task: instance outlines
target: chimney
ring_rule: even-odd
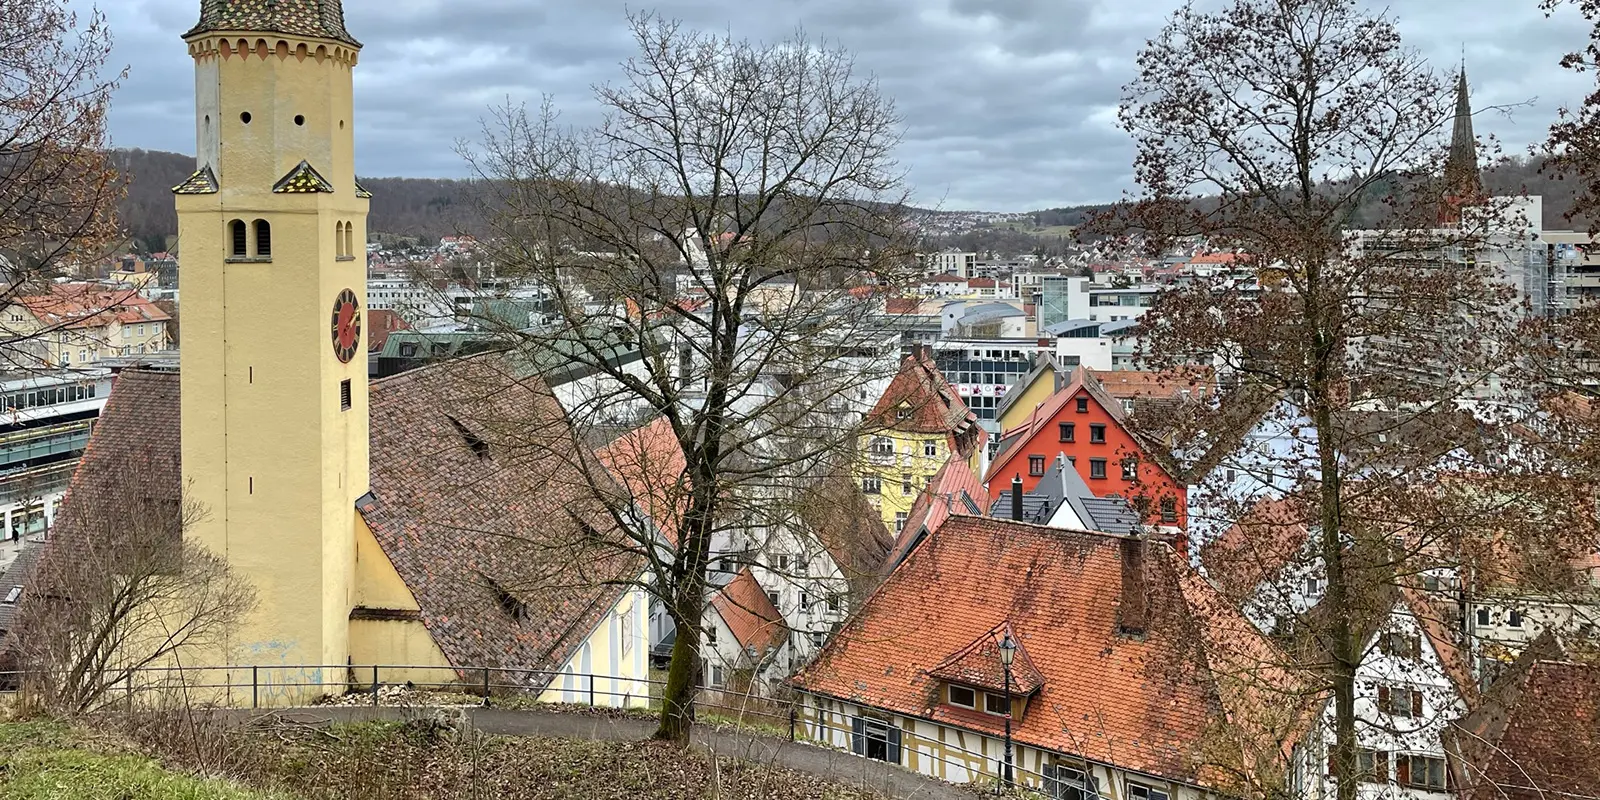
[[[1146,566],[1145,567],[1147,540],[1142,534],[1134,534],[1121,539],[1121,555],[1122,585],[1120,609],[1120,632],[1126,635],[1139,636],[1145,632],[1147,624],[1147,610],[1148,596]]]
[[[1020,473],[1015,473],[1013,479],[1011,488],[1012,496],[1012,519],[1015,521],[1021,521],[1023,517],[1022,483],[1020,477]]]

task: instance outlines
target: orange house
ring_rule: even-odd
[[[1159,451],[1145,445],[1129,429],[1121,402],[1111,396],[1087,370],[1078,366],[1066,386],[1037,407],[1020,425],[1003,433],[986,479],[991,502],[998,500],[1002,492],[1010,488],[1014,476],[1021,478],[1023,491],[1033,491],[1050,463],[1060,454],[1066,454],[1095,496],[1121,496],[1142,511],[1146,525],[1180,530],[1186,528],[1186,488],[1155,455]]]

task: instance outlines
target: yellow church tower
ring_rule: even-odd
[[[365,235],[369,196],[356,181],[353,159],[353,81],[360,45],[345,29],[340,0],[202,0],[200,22],[184,36],[196,68],[197,172],[176,191],[182,266],[181,439],[184,488],[203,516],[185,532],[225,559],[257,587],[259,607],[218,659],[243,667],[292,668],[294,682],[343,683],[348,655],[354,560],[355,500],[368,490],[367,352],[361,326],[365,300]]]

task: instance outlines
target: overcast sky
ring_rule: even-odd
[[[1130,187],[1131,147],[1113,121],[1120,87],[1131,75],[1133,55],[1180,0],[664,0],[653,7],[694,27],[755,39],[779,39],[801,25],[856,52],[860,66],[878,75],[906,121],[900,156],[919,204],[950,209],[1017,211],[1112,200]],[[349,30],[366,45],[356,75],[358,172],[370,176],[458,177],[465,171],[452,146],[456,138],[475,138],[485,109],[508,98],[533,103],[549,93],[570,122],[596,118],[589,87],[614,78],[633,46],[624,25],[625,0],[344,0]],[[1545,19],[1536,0],[1394,0],[1388,5],[1409,43],[1441,65],[1453,69],[1464,47],[1475,106],[1535,101],[1512,116],[1479,114],[1477,132],[1497,134],[1511,151],[1539,140],[1558,107],[1581,99],[1587,83],[1557,66],[1561,52],[1581,46],[1587,29],[1572,12]],[[192,64],[179,37],[198,17],[199,0],[98,0],[116,34],[115,60],[132,71],[116,98],[110,125],[117,146],[193,153]]]

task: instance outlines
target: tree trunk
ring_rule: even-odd
[[[1333,693],[1335,738],[1331,761],[1337,772],[1337,800],[1355,800],[1359,783],[1354,707],[1357,669],[1360,661],[1360,643],[1354,641],[1352,620],[1356,611],[1351,577],[1347,571],[1342,533],[1342,486],[1338,446],[1334,428],[1328,366],[1335,355],[1328,336],[1313,326],[1314,371],[1311,382],[1312,421],[1316,430],[1320,478],[1320,548],[1327,581],[1327,591],[1324,601],[1332,612],[1324,630],[1318,632],[1327,641],[1330,660],[1327,677]],[[1315,315],[1316,291],[1308,291],[1308,304]],[[1321,270],[1312,270],[1307,272],[1313,281]]]
[[[699,630],[703,602],[689,602],[681,605],[679,611],[673,614],[678,633],[675,639],[663,694],[659,725],[654,735],[655,739],[687,744],[693,724],[693,707],[698,689],[699,659]]]

